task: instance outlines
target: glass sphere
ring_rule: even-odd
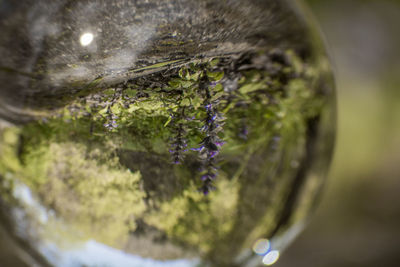
[[[299,1],[267,0],[189,0],[167,1],[145,0],[25,0],[21,1],[3,0],[0,4],[0,210],[0,254],[11,253],[7,260],[15,265],[76,267],[85,266],[261,266],[275,263],[283,250],[304,226],[319,197],[332,152],[335,123],[334,83],[320,35]]]

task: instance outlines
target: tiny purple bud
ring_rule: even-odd
[[[226,143],[223,141],[219,141],[214,143],[216,144],[216,145],[220,147]]]
[[[218,153],[218,151],[213,151],[209,153],[209,155],[211,158],[215,157]]]

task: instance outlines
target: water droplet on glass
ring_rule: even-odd
[[[216,1],[163,1],[47,0],[21,1],[2,0],[0,4],[0,169],[0,248],[12,247],[9,258],[30,266],[258,266],[275,264],[282,252],[303,227],[319,196],[331,155],[334,132],[334,86],[329,64],[318,32],[297,1]]]

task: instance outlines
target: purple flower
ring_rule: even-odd
[[[216,145],[220,147],[226,143],[227,142],[220,140],[222,141],[219,141],[215,142]]]
[[[199,151],[199,158],[201,161],[203,166],[202,169],[205,173],[200,177],[203,183],[200,189],[206,196],[213,188],[213,182],[217,177],[216,158],[220,151],[220,149],[225,142],[218,137],[218,133],[223,130],[224,118],[218,111],[216,107],[218,102],[211,100],[212,95],[208,86],[204,88],[206,97],[203,106],[206,112],[206,117],[203,122],[205,122],[200,129],[205,135],[203,139],[200,143],[200,147],[191,150]]]

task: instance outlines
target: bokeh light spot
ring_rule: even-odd
[[[271,246],[270,241],[267,239],[259,239],[258,242],[257,240],[253,246],[253,252],[259,255],[264,255],[270,250]]]
[[[82,46],[87,46],[92,43],[93,39],[94,39],[94,35],[91,33],[85,33],[83,34],[82,34],[80,38],[80,42]]]
[[[279,251],[275,250],[272,250],[264,256],[262,261],[264,265],[270,266],[271,265],[272,265],[278,261],[280,255]]]

